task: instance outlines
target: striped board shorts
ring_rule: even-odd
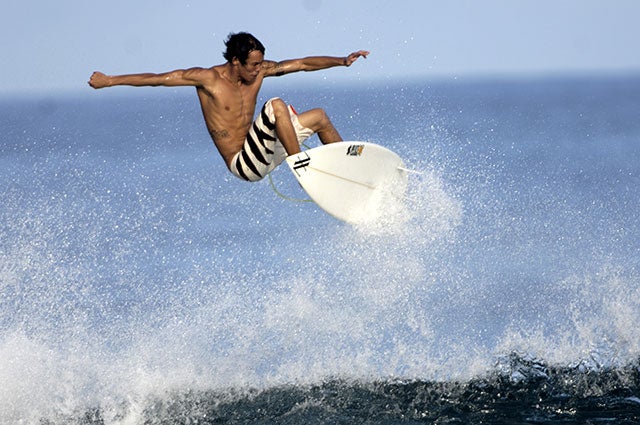
[[[272,98],[266,102],[257,118],[252,125],[246,138],[241,151],[232,158],[229,168],[233,174],[243,180],[253,182],[260,180],[279,165],[288,155],[283,145],[278,139],[276,134],[275,119],[272,105],[272,101],[279,98]],[[301,125],[294,109],[289,105],[289,110],[292,123],[300,144],[313,134],[312,130]]]

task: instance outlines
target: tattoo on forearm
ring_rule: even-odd
[[[223,129],[223,130],[210,129],[209,132],[212,137],[217,140],[219,139],[226,138],[230,136],[228,131]]]

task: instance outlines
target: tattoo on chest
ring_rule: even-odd
[[[228,131],[223,129],[223,130],[210,129],[209,132],[212,137],[217,140],[218,139],[226,138],[230,136]]]

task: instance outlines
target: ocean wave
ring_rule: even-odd
[[[126,423],[165,424],[169,423],[218,424],[318,424],[361,423],[376,424],[409,423],[465,424],[471,423],[512,424],[524,423],[571,424],[611,421],[622,425],[640,422],[640,360],[615,368],[601,367],[589,360],[566,366],[553,366],[533,357],[513,353],[498,360],[494,369],[485,375],[468,381],[380,380],[373,381],[330,379],[312,385],[285,385],[260,389],[248,387],[219,390],[194,390],[183,388],[149,398],[132,413],[131,406],[122,405],[119,411],[107,411],[99,406],[65,416],[42,418],[41,423],[54,424],[78,423],[87,424]]]
[[[386,423],[409,422],[462,423],[584,422],[613,418],[620,423],[637,421],[640,302],[637,147],[638,124],[631,116],[638,98],[635,81],[629,82],[627,100],[585,87],[580,107],[555,86],[480,87],[480,91],[450,90],[435,102],[437,92],[378,90],[345,97],[336,93],[335,114],[344,117],[361,107],[358,118],[339,127],[354,136],[366,130],[400,154],[410,168],[422,172],[410,183],[408,204],[387,221],[361,229],[341,224],[309,204],[297,207],[272,195],[266,181],[250,186],[230,176],[208,142],[200,142],[193,129],[202,127],[200,112],[172,102],[117,102],[81,108],[64,104],[45,120],[28,112],[0,149],[1,173],[7,183],[0,209],[0,423],[108,423]],[[167,115],[182,117],[186,124],[176,127],[173,119],[155,119]],[[595,123],[584,138],[585,122]],[[622,120],[627,126],[604,125]]]

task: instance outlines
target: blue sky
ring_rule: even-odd
[[[0,48],[3,65],[0,69],[0,94],[31,92],[70,92],[87,90],[86,82],[93,69],[108,73],[157,72],[194,66],[211,66],[222,62],[223,40],[229,32],[245,30],[253,33],[266,45],[268,59],[276,60],[318,54],[343,55],[358,49],[371,50],[369,59],[355,64],[351,69],[323,71],[319,77],[303,77],[310,83],[316,78],[334,81],[395,80],[406,78],[453,78],[474,75],[512,75],[587,72],[595,73],[640,72],[640,57],[638,53],[640,0],[396,0],[303,0],[224,2],[209,0],[111,0],[107,2],[80,0],[10,0],[2,5],[0,17]],[[300,75],[286,77],[300,82]]]

